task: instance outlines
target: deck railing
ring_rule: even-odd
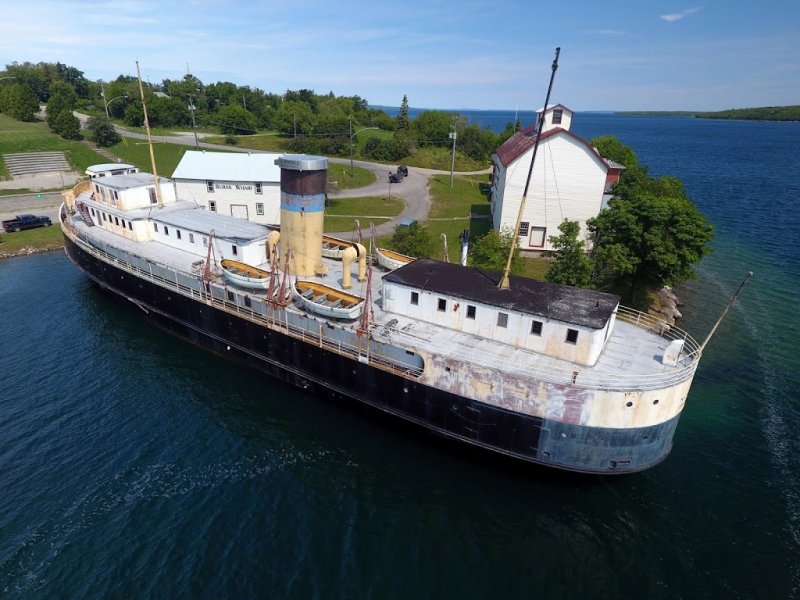
[[[174,280],[163,277],[152,271],[143,269],[124,259],[98,248],[82,239],[78,234],[75,240],[83,250],[114,266],[153,283],[238,316],[250,321],[264,325],[307,343],[321,347],[361,362],[367,361],[372,365],[404,376],[417,377],[422,374],[422,369],[395,360],[391,358],[367,349],[368,341],[365,337],[363,348],[322,336],[323,327],[318,334],[290,324],[285,309],[265,302],[261,312],[242,306],[237,303],[215,297],[212,293],[202,292],[179,282],[178,270],[162,264],[155,265],[176,275]],[[240,349],[246,352],[253,353],[245,348]],[[75,231],[70,229],[71,234],[75,235]]]

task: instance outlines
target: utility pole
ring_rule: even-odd
[[[101,81],[101,96],[104,102],[105,106],[105,110],[107,119],[110,120],[110,118],[108,108],[108,103],[105,102],[105,98],[104,85]]]
[[[450,139],[453,141],[452,148],[451,172],[450,177],[450,187],[453,188],[454,182],[454,173],[455,153],[457,134],[455,130],[449,134]]]
[[[199,151],[198,135],[197,137],[195,114],[195,106],[193,100],[193,95],[189,92],[189,104],[188,108],[190,109],[192,117],[192,123],[194,135],[195,143],[195,149]]]

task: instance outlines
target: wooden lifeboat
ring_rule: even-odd
[[[271,272],[241,262],[229,259],[225,259],[221,261],[221,266],[224,278],[229,282],[238,286],[250,289],[267,289],[269,285],[269,280],[271,276]]]
[[[319,315],[339,319],[354,319],[360,316],[364,307],[365,299],[317,282],[302,280],[298,280],[293,287],[300,303],[308,310]]]
[[[376,252],[378,264],[382,267],[388,270],[393,270],[403,266],[415,260],[415,258],[390,250],[384,248],[376,247]]]

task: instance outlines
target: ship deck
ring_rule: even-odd
[[[371,314],[372,334],[376,339],[410,349],[437,354],[513,375],[538,376],[549,381],[614,389],[621,385],[627,389],[634,385],[646,388],[681,382],[691,375],[699,357],[695,354],[684,358],[675,366],[663,365],[661,358],[671,339],[656,334],[649,328],[635,325],[618,316],[612,333],[597,363],[590,367],[551,357],[499,342],[387,312],[382,309],[381,281],[386,272],[376,265],[372,267]],[[140,242],[121,237],[99,226],[87,227],[78,213],[68,218],[82,237],[191,275],[199,260],[205,259],[205,252],[201,255],[170,247],[158,241]],[[301,278],[341,289],[343,271],[341,261],[322,257],[328,270],[326,275]],[[347,292],[362,297],[366,295],[366,281],[360,283],[356,278],[358,266],[355,262],[352,266],[352,288]],[[237,288],[237,293],[263,298],[265,292]],[[360,323],[339,322],[340,327],[356,329]],[[287,310],[304,312],[299,303],[288,305]],[[680,339],[685,335],[676,328],[670,337]]]

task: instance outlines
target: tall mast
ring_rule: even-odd
[[[139,85],[139,89],[143,108],[144,122],[150,154],[152,171],[154,176],[156,197],[158,207],[162,206],[159,182],[156,166],[152,141],[147,111],[138,61],[136,61],[137,75]]]
[[[545,115],[548,105],[555,73],[558,67],[558,60],[560,52],[560,46],[555,49],[555,56],[552,66],[552,70],[549,84],[544,105],[539,119],[532,157],[523,194],[520,205],[513,233],[512,241],[506,266],[501,279],[498,285],[498,289],[509,289],[509,274],[513,257],[517,244],[517,238],[530,183],[537,152],[544,124]]]

